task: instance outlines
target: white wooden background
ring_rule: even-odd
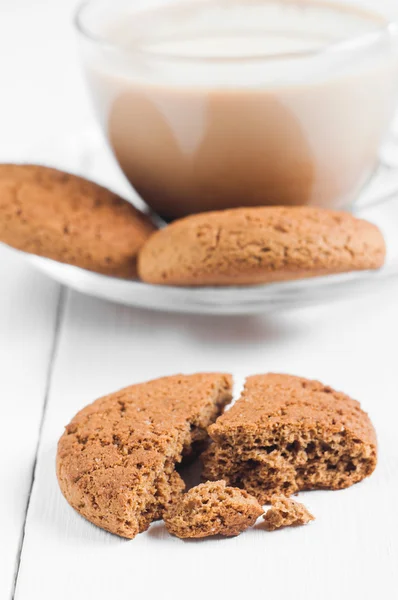
[[[331,307],[286,312],[271,316],[223,317],[179,316],[125,308],[83,296],[64,289],[37,272],[13,251],[0,247],[0,392],[1,412],[0,461],[0,600],[77,600],[119,598],[234,598],[249,597],[278,599],[396,598],[398,594],[398,450],[397,437],[398,405],[397,388],[398,282],[373,297],[354,297]],[[370,479],[345,491],[308,493],[300,495],[318,519],[308,527],[269,534],[258,526],[235,539],[186,542],[168,536],[160,522],[131,542],[104,533],[79,517],[63,500],[56,483],[54,463],[57,440],[72,415],[87,402],[124,385],[162,375],[200,370],[226,370],[234,373],[239,387],[245,375],[269,370],[284,371],[320,379],[358,398],[370,413],[378,433],[380,452],[378,469]],[[0,0],[0,160],[19,159],[25,148],[50,135],[60,135],[91,122],[90,110],[78,70],[70,24],[71,0]]]

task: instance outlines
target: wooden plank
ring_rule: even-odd
[[[2,429],[0,439],[0,513],[2,517],[2,527],[0,537],[0,598],[8,598],[12,591],[18,560],[27,505],[32,483],[32,475],[49,371],[49,366],[54,336],[54,330],[59,291],[59,286],[36,272],[15,252],[0,245],[0,277],[1,283],[0,306],[0,395],[2,407]]]
[[[396,397],[396,341],[398,334],[397,303],[398,289],[395,285],[382,297],[353,300],[337,306],[292,312],[271,317],[217,317],[179,316],[122,308],[73,293],[69,296],[52,382],[29,511],[16,594],[17,600],[62,600],[96,598],[160,598],[164,599],[266,597],[285,599],[293,597],[311,599],[391,597],[381,591],[398,589],[398,522],[395,499],[398,488],[398,451],[395,428],[398,412]],[[227,370],[233,372],[240,384],[244,375],[271,370],[318,378],[360,399],[374,421],[380,441],[380,458],[377,470],[369,480],[344,491],[299,494],[318,519],[307,527],[268,534],[259,527],[232,539],[185,542],[168,536],[160,522],[132,541],[123,540],[102,531],[81,518],[69,507],[59,491],[54,470],[56,444],[64,426],[78,409],[98,396],[127,384],[166,374],[201,370]]]

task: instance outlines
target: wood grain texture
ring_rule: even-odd
[[[22,540],[26,509],[31,487],[35,456],[44,404],[54,332],[55,318],[59,292],[59,286],[32,270],[18,254],[0,245],[0,278],[1,282],[0,305],[0,394],[2,410],[0,444],[0,513],[3,517],[0,538],[0,598],[7,599],[11,594],[18,565],[19,549]]]
[[[73,293],[69,294],[53,375],[27,523],[16,595],[17,600],[56,600],[116,597],[178,599],[204,597],[203,585],[211,586],[211,597],[257,597],[322,599],[347,598],[371,599],[385,589],[396,589],[398,584],[398,518],[395,508],[395,497],[398,490],[398,451],[395,428],[398,411],[396,400],[396,356],[394,339],[398,336],[397,302],[398,290],[397,285],[379,300],[355,298],[336,307],[293,312],[266,319],[262,317],[201,317],[175,316],[122,308]],[[168,536],[161,521],[130,542],[108,534],[85,521],[70,508],[59,492],[54,471],[56,444],[65,424],[80,407],[100,395],[128,384],[166,374],[210,369],[234,372],[238,389],[245,375],[265,371],[285,371],[321,380],[361,400],[365,409],[370,412],[379,436],[380,458],[375,474],[362,483],[344,491],[302,493],[299,497],[317,518],[309,527],[267,533],[260,525],[236,538],[187,542]]]

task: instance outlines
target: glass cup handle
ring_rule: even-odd
[[[398,201],[398,133],[392,133],[383,147],[381,153],[379,165],[367,189],[362,194],[358,206],[359,209],[372,207],[394,199],[395,196]]]

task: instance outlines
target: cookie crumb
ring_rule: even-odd
[[[227,486],[224,481],[203,483],[191,489],[171,506],[164,516],[165,525],[169,533],[181,538],[201,538],[215,535],[236,536],[254,524],[259,516],[263,515],[263,509],[256,499],[243,490]]]
[[[271,507],[263,517],[265,522],[265,527],[268,531],[272,531],[289,526],[299,526],[307,524],[311,521],[315,520],[315,518],[307,509],[304,505],[294,500],[281,496],[274,496],[271,500]]]

